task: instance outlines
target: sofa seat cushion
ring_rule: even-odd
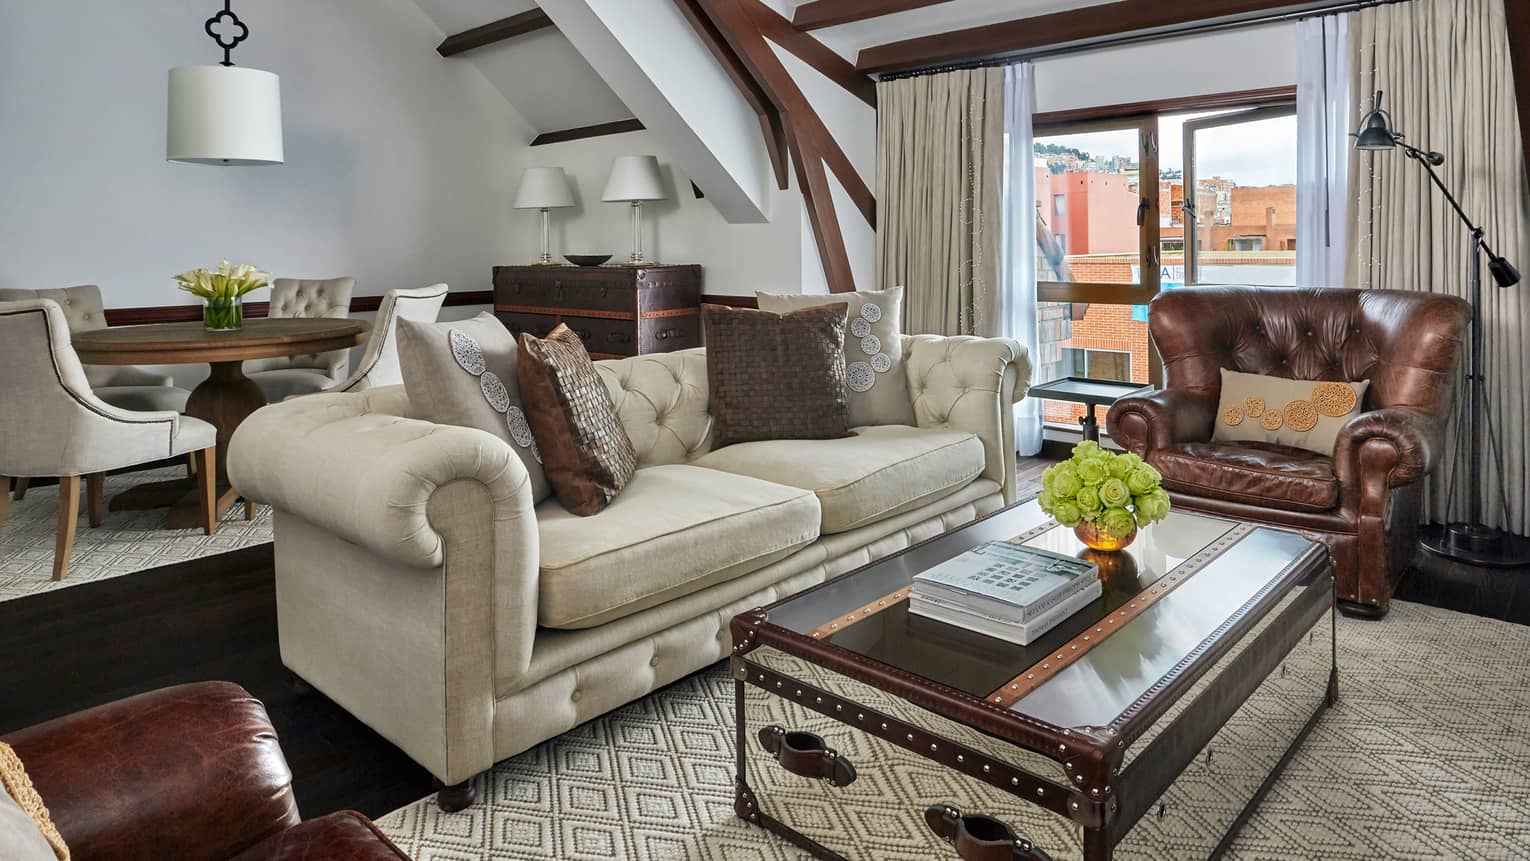
[[[598,513],[582,517],[569,513],[554,498],[537,507],[540,546],[539,624],[553,628],[591,628],[761,568],[818,539],[821,508],[812,491],[687,465],[670,464],[639,469],[619,496]]]
[[[1271,443],[1249,442],[1194,442],[1170,446],[1150,452],[1148,460],[1163,476],[1162,484],[1166,489],[1198,496],[1231,499],[1258,506],[1295,511],[1328,511],[1338,507],[1339,487],[1331,458],[1305,450]]]
[[[763,441],[737,444],[718,449],[692,462],[696,466],[778,482],[814,492],[822,508],[822,534],[841,533],[907,511],[957,491],[981,475],[985,466],[985,451],[979,438],[967,432],[896,425],[855,427],[854,436],[842,439]]]

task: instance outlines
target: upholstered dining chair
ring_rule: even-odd
[[[1442,455],[1444,426],[1451,404],[1451,387],[1471,315],[1468,303],[1446,294],[1379,290],[1230,287],[1179,288],[1156,296],[1149,308],[1149,332],[1163,361],[1165,388],[1117,400],[1106,418],[1111,439],[1158,469],[1176,507],[1322,534],[1332,551],[1340,608],[1348,615],[1376,617],[1386,614],[1393,590],[1414,553],[1425,479]],[[1340,429],[1331,455],[1265,442],[1214,440],[1223,370],[1303,380],[1369,383],[1357,414]]]
[[[262,389],[268,403],[278,402],[289,396],[319,392],[333,387],[346,378],[349,351],[343,349],[323,353],[245,361],[243,372]],[[268,316],[276,318],[348,318],[355,279],[348,277],[319,280],[276,278],[272,284]]]
[[[0,491],[6,488],[8,477],[59,477],[59,510],[52,579],[62,580],[69,566],[76,529],[82,476],[88,485],[88,515],[91,526],[101,525],[105,472],[188,454],[195,454],[203,530],[210,535],[215,531],[215,429],[211,424],[171,411],[129,411],[109,404],[95,395],[72,345],[63,308],[50,299],[32,299],[16,302],[0,302],[0,389],[8,408],[0,412]],[[9,492],[0,492],[0,526],[9,504]]]
[[[331,391],[356,391],[402,383],[395,332],[398,319],[435,323],[448,291],[448,285],[443,282],[421,288],[388,290],[382,299],[371,334],[358,365],[349,378]]]
[[[110,404],[127,410],[184,412],[189,393],[186,389],[174,387],[172,377],[131,366],[85,365],[84,369],[86,378],[96,396]],[[0,289],[0,303],[33,299],[50,299],[60,306],[71,333],[99,330],[107,327],[101,291],[96,284],[56,289]]]

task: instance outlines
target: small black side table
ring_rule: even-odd
[[[1026,396],[1041,399],[1079,403],[1086,405],[1086,415],[1078,420],[1083,429],[1083,439],[1093,441],[1099,441],[1099,425],[1094,411],[1098,405],[1111,406],[1120,398],[1149,387],[1143,384],[1069,376],[1031,386]]]

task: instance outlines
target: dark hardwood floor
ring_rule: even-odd
[[[265,703],[294,774],[294,788],[302,815],[312,817],[351,808],[375,818],[431,793],[431,776],[396,748],[319,694],[297,697],[278,657],[272,545],[269,544],[0,603],[0,653],[10,657],[0,679],[0,734],[78,710],[156,688],[195,681],[226,680],[240,684]]]
[[[1410,601],[1495,619],[1530,625],[1530,567],[1514,569],[1475,567],[1445,560],[1420,550],[1393,597],[1398,600]]]

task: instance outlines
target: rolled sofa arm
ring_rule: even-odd
[[[354,393],[317,394],[270,405],[255,412],[240,425],[229,445],[228,472],[232,485],[241,495],[295,515],[387,559],[420,569],[438,568],[445,558],[445,543],[438,526],[429,522],[428,505],[437,488],[457,480],[480,482],[487,489],[498,523],[525,517],[532,522],[531,541],[517,550],[537,555],[530,479],[520,460],[502,440],[478,429],[440,425],[393,414],[407,405],[396,385]]]
[[[74,858],[183,859],[187,861],[222,861],[300,822],[291,786],[292,776],[263,705],[238,686],[228,682],[204,682],[156,690],[61,717],[5,736],[2,740],[14,747]]]
[[[909,393],[913,403],[916,424],[920,427],[947,427],[975,434],[984,444],[986,461],[983,477],[1000,483],[1006,503],[1015,501],[1016,465],[1014,405],[1023,399],[1032,379],[1028,349],[1013,339],[960,336],[914,335],[903,337]]]
[[[1360,413],[1344,425],[1337,438],[1334,455],[1334,469],[1342,487],[1362,487],[1366,477],[1361,473],[1368,469],[1386,469],[1385,483],[1388,488],[1404,486],[1419,480],[1433,469],[1442,429],[1439,421],[1418,410],[1399,406]],[[1367,456],[1366,449],[1381,448],[1381,459],[1374,461]]]
[[[1150,451],[1178,443],[1210,440],[1213,430],[1218,399],[1214,393],[1180,389],[1164,389],[1122,397],[1108,411],[1106,424],[1111,439],[1126,450],[1143,457]]]

